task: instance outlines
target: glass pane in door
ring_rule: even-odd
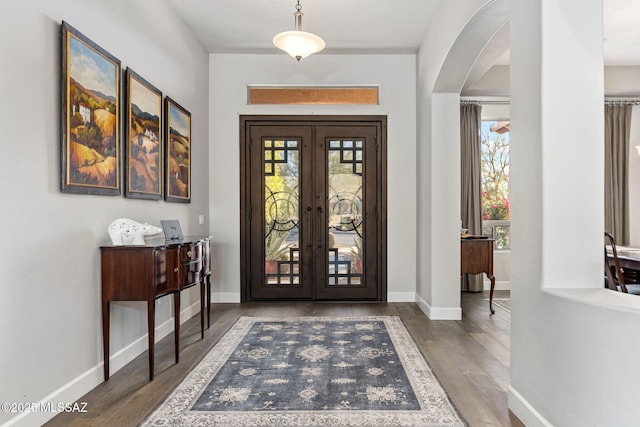
[[[299,140],[293,140],[263,139],[264,177],[264,206],[265,222],[264,229],[265,235],[264,239],[265,285],[296,285],[300,283],[299,220]]]
[[[363,173],[364,145],[363,140],[351,139],[330,139],[328,146],[328,226],[329,230],[328,249],[328,286],[360,286],[363,282],[363,235],[364,231],[363,218]]]

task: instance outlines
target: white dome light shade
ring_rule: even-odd
[[[276,47],[286,52],[293,57],[299,62],[303,58],[320,51],[324,49],[325,43],[323,39],[314,34],[302,31],[302,18],[303,14],[301,10],[300,0],[298,0],[296,6],[296,11],[294,14],[295,30],[282,32],[275,35],[272,41]]]
[[[274,36],[273,42],[276,47],[286,52],[299,61],[301,59],[325,49],[325,43],[322,38],[314,34],[302,31],[285,31]]]

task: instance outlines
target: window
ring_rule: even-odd
[[[489,235],[495,239],[496,249],[510,249],[509,179],[509,139],[510,121],[497,121],[482,121],[481,134],[482,206],[483,234]]]

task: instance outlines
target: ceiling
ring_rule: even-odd
[[[391,1],[351,0],[301,0],[303,19],[303,30],[315,33],[324,38],[327,46],[326,53],[416,53],[430,23],[443,0],[395,0]],[[278,52],[270,41],[276,33],[294,29],[295,0],[167,0],[210,53],[257,53]],[[640,0],[604,0],[604,56],[606,65],[640,65]],[[491,60],[498,64],[508,62],[508,43],[503,42],[496,45],[501,52],[492,52]]]

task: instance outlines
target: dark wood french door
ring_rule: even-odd
[[[242,300],[386,300],[386,170],[385,166],[386,140],[386,118],[381,116],[241,116],[241,260]]]

